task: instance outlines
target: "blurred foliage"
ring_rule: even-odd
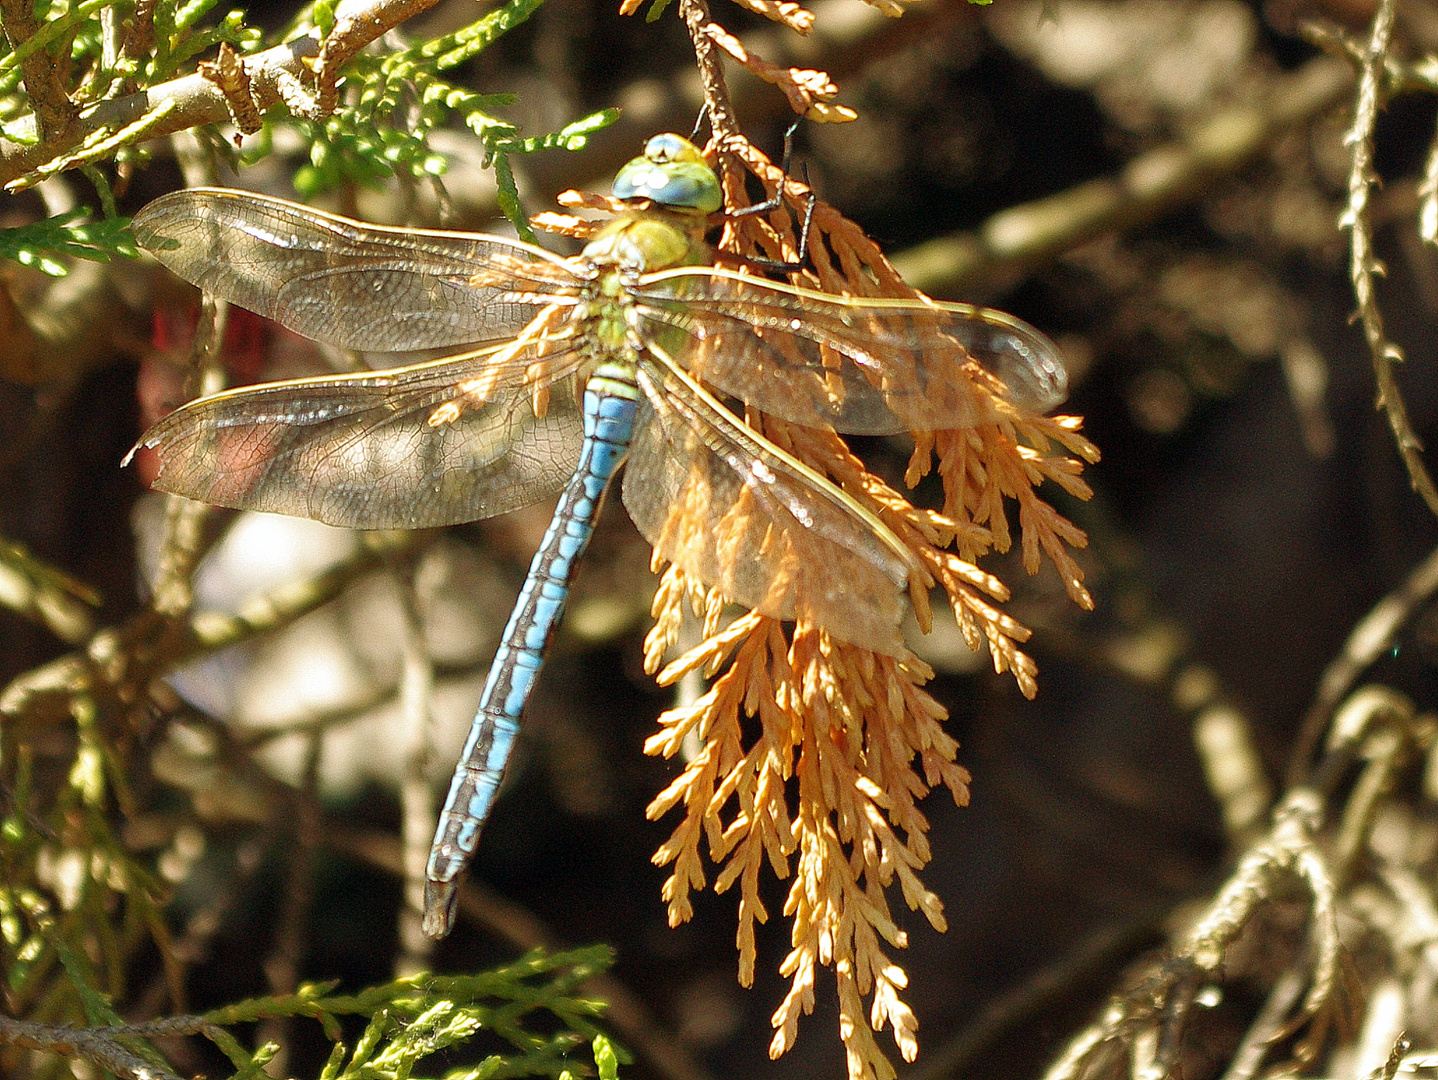
[[[83,168],[96,190],[104,220],[86,226],[87,211],[69,211],[0,238],[0,254],[58,277],[64,272],[63,256],[99,259],[136,253],[116,212],[112,186],[125,183],[148,155],[145,143],[182,101],[160,92],[133,120],[90,128],[79,121],[88,109],[149,93],[218,45],[233,50],[232,56],[252,56],[265,47],[334,29],[334,3],[314,3],[273,41],[247,22],[244,11],[216,12],[216,0],[121,0],[115,2],[44,0],[36,6],[33,26],[11,14],[0,42],[0,136],[44,153],[5,186],[16,192],[72,168]],[[396,175],[437,183],[449,165],[444,155],[431,147],[429,137],[436,128],[460,123],[478,136],[499,180],[501,208],[522,235],[529,236],[508,158],[551,149],[582,150],[589,135],[617,119],[616,110],[599,110],[546,135],[522,136],[517,126],[495,116],[492,110],[514,104],[514,94],[479,94],[440,77],[471,60],[503,34],[524,23],[543,0],[514,0],[460,28],[428,40],[401,43],[387,38],[384,48],[361,51],[347,66],[339,106],[322,118],[300,116],[280,105],[265,112],[260,135],[242,155],[229,150],[233,165],[252,164],[270,155],[277,127],[293,128],[309,149],[310,162],[293,174],[294,188],[305,197],[348,183],[371,184]],[[233,92],[237,119],[246,127],[245,86]],[[216,137],[209,145],[223,153],[228,144]]]
[[[97,1067],[133,1080],[167,1080],[177,1075],[155,1041],[193,1035],[209,1041],[230,1060],[233,1078],[262,1077],[281,1049],[274,1041],[246,1050],[233,1028],[280,1019],[306,1019],[318,1024],[331,1047],[322,1080],[423,1080],[435,1056],[488,1032],[511,1049],[492,1053],[473,1068],[444,1071],[447,1080],[541,1076],[569,1080],[588,1071],[575,1063],[574,1048],[588,1039],[601,1080],[613,1080],[628,1057],[592,1025],[591,1019],[602,1012],[603,1004],[574,996],[575,987],[607,967],[612,957],[603,946],[548,956],[536,952],[506,966],[476,975],[444,977],[422,974],[367,989],[356,995],[334,995],[333,984],[304,984],[294,992],[237,1002],[198,1016],[179,1016],[148,1024],[125,1024],[95,987],[84,988],[88,1028],[11,1022],[0,1024],[5,1040],[74,1061],[76,1068]],[[85,972],[72,953],[61,949],[61,959],[79,986],[84,987]],[[345,1025],[357,1018],[365,1023],[359,1037],[346,1040]],[[562,1026],[558,1032],[536,1031],[552,1018]]]
[[[73,210],[23,226],[0,230],[0,255],[24,266],[37,268],[48,275],[58,277],[67,273],[66,264],[60,260],[67,257],[105,262],[116,256],[135,257],[138,253],[124,218],[112,217],[86,222],[87,210]]]

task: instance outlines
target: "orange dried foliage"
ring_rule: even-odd
[[[839,89],[824,71],[775,65],[752,53],[735,37],[714,22],[704,26],[704,33],[727,54],[759,78],[779,88],[785,95],[791,108],[795,113],[816,122],[848,122],[858,116],[852,109],[832,102]]]
[[[787,640],[778,621],[751,612],[723,626],[724,597],[671,566],[664,572],[653,606],[656,621],[646,641],[646,667],[653,673],[679,640],[686,602],[702,623],[703,641],[663,668],[657,679],[667,686],[694,669],[715,680],[699,700],[664,713],[645,752],[672,758],[690,735],[700,749],[647,810],[652,820],[682,806],[683,818],[653,860],[673,868],[663,890],[672,926],[692,916],[690,894],[706,886],[705,852],[717,870],[716,892],[739,883],[739,980],[751,984],[756,960],[755,925],[769,919],[757,886],[765,862],[779,879],[795,875],[782,913],[791,920],[791,951],[780,967],[791,988],[773,1018],[772,1057],[794,1045],[800,1015],[813,1011],[816,970],[825,965],[835,971],[849,1076],[855,1080],[888,1080],[896,1074],[875,1037],[887,1024],[905,1061],[917,1055],[916,1019],[901,997],[908,980],[885,950],[908,945],[890,913],[886,891],[897,879],[904,902],[940,931],[945,928],[942,904],[917,875],[929,860],[928,824],[917,804],[933,787],[945,786],[959,805],[967,804],[969,773],[955,761],[959,744],[944,731],[945,710],[922,689],[934,672],[916,656],[891,657],[850,645],[801,619]],[[967,364],[956,377],[985,404],[971,428],[918,433],[905,481],[911,484],[936,467],[945,493],[943,510],[921,509],[865,469],[839,436],[749,413],[750,424],[871,509],[913,552],[924,572],[913,575],[910,590],[921,627],[928,628],[928,584],[942,588],[971,647],[987,645],[997,671],[1010,671],[1025,696],[1034,696],[1036,667],[1020,647],[1030,632],[998,607],[1010,596],[1002,582],[974,565],[979,557],[1011,546],[1004,501],[1016,501],[1024,566],[1032,574],[1046,553],[1077,605],[1093,607],[1071,549],[1085,545],[1085,535],[1037,496],[1034,489],[1046,480],[1083,499],[1090,494],[1079,473],[1099,452],[1079,433],[1079,418],[1030,415],[996,394],[982,372]],[[808,250],[813,269],[795,276],[795,284],[853,296],[914,296],[862,230],[819,203]],[[801,259],[790,215],[783,211],[729,221],[720,247],[736,254],[796,262]],[[744,205],[741,165],[772,193],[780,188],[801,217],[808,192],[744,140],[727,144],[726,206]],[[757,717],[760,732],[746,743],[741,720]],[[670,524],[683,529],[681,506]]]
[[[802,35],[811,32],[814,22],[814,15],[793,0],[735,0],[739,5],[764,16],[773,21],[781,23]],[[643,6],[645,0],[622,0],[618,11],[623,15],[632,15]],[[895,0],[880,0],[884,3],[893,4]]]

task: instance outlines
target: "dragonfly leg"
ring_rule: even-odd
[[[812,221],[818,197],[810,184],[807,162],[800,166],[804,184],[810,188],[807,198],[798,241],[799,260],[794,263],[752,256],[745,257],[742,262],[761,270],[778,273],[794,273],[810,267],[809,249]],[[725,216],[731,220],[768,213],[784,206],[782,183],[770,198],[761,203],[731,211],[725,211]],[[781,171],[787,179],[790,174],[794,134],[802,120],[802,116],[788,128],[785,134]]]
[[[565,489],[501,639],[466,744],[454,774],[429,857],[422,928],[430,938],[444,938],[453,927],[459,876],[472,858],[519,729],[519,719],[541,667],[545,647],[562,614],[573,567],[586,549],[602,497],[626,454],[633,429],[638,394],[631,368],[614,378],[605,364],[591,378],[584,394],[585,435],[579,466]]]

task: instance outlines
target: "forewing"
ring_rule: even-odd
[[[899,626],[903,613],[902,593],[910,563],[847,505],[833,488],[828,491],[788,463],[771,446],[716,404],[704,401],[659,366],[646,364],[639,373],[645,395],[624,477],[623,500],[640,531],[662,556],[738,603],[779,619],[809,619],[840,639],[895,656],[904,650]]]
[[[939,430],[970,426],[991,415],[985,407],[989,388],[1023,408],[1044,413],[1066,396],[1067,380],[1058,348],[1034,327],[997,310],[933,301],[842,297],[798,288],[717,267],[687,267],[650,274],[642,282],[643,311],[676,359],[704,381],[773,415],[806,426],[829,426],[849,433],[886,434],[904,430]],[[988,390],[976,385],[971,361],[987,372]]]
[[[139,444],[157,452],[161,467],[153,487],[204,502],[235,508],[296,515],[350,528],[421,528],[472,521],[521,507],[561,488],[576,467],[583,427],[569,378],[550,385],[543,415],[536,415],[534,394],[518,374],[508,379],[490,376],[485,397],[455,395],[475,366],[447,360],[371,375],[296,380],[233,390],[189,403],[152,426]]]
[[[565,260],[530,245],[482,235],[367,225],[278,199],[234,190],[201,188],[170,193],[142,208],[131,223],[138,242],[177,275],[226,300],[270,318],[307,337],[348,348],[381,351],[439,348],[498,340],[513,335],[535,315],[535,305],[514,299],[520,293],[542,293],[573,276]]]

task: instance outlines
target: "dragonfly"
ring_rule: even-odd
[[[908,582],[925,580],[916,556],[871,509],[740,419],[736,401],[796,425],[871,435],[970,427],[988,418],[977,385],[1027,411],[1047,412],[1066,396],[1066,375],[1057,347],[1038,330],[1003,312],[959,303],[835,295],[774,280],[711,251],[703,237],[723,202],[719,180],[695,144],[663,133],[619,171],[612,192],[628,209],[600,228],[576,257],[500,236],[374,226],[263,195],[204,187],[170,193],[145,206],[132,220],[136,240],[170,270],[208,292],[324,343],[358,351],[461,350],[390,370],[313,377],[232,389],[190,402],[157,422],[139,441],[159,457],[155,488],[212,504],[300,516],[355,529],[428,528],[485,519],[559,493],[558,504],[501,639],[443,809],[427,867],[423,930],[438,939],[453,927],[459,879],[475,851],[544,656],[607,491],[623,466],[622,503],[658,555],[735,603],[779,619],[807,619],[841,641],[895,656],[905,648],[900,630]]]

